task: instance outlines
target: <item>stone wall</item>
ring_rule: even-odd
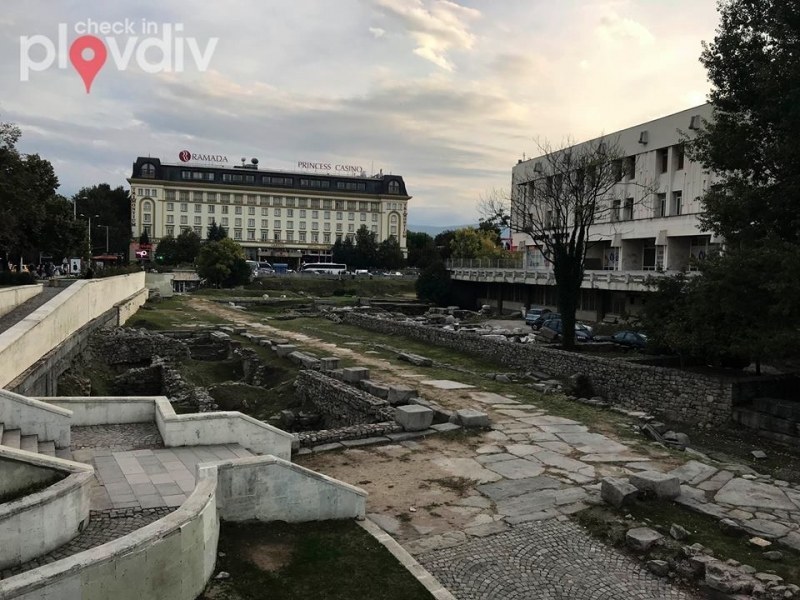
[[[406,336],[422,342],[450,348],[485,358],[501,365],[525,371],[536,370],[559,378],[582,373],[589,378],[595,391],[614,404],[627,408],[643,410],[662,415],[667,419],[703,425],[726,423],[730,419],[735,382],[689,372],[632,363],[625,360],[570,352],[535,344],[523,344],[487,339],[474,333],[443,330],[410,322],[383,319],[348,311],[342,315],[345,323],[386,334]]]
[[[100,357],[107,365],[124,364],[149,364],[152,358],[157,355],[166,359],[179,360],[190,358],[190,351],[188,345],[183,341],[155,332],[142,329],[115,328],[113,329],[101,330],[92,335],[90,342],[90,349],[95,356]]]
[[[355,440],[376,437],[385,436],[391,433],[398,433],[403,431],[403,427],[393,420],[378,423],[351,425],[352,426],[330,429],[301,432],[295,434],[298,439],[301,448],[306,448],[326,444],[340,442],[347,440]]]
[[[388,402],[317,371],[301,370],[295,382],[296,391],[299,398],[313,405],[314,409],[323,415],[327,426],[335,428],[389,421],[393,421],[393,412]]]

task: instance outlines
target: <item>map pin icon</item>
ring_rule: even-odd
[[[97,37],[90,35],[85,35],[78,38],[71,44],[69,53],[70,61],[77,72],[85,84],[87,94],[89,93],[93,81],[95,77],[104,64],[107,58],[107,51],[104,43]],[[84,51],[89,50],[92,52],[92,57],[88,59],[84,58]]]

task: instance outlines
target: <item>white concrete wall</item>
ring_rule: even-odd
[[[12,458],[6,453],[1,452],[6,448],[0,445],[0,497],[16,493],[31,486],[55,482],[59,477],[57,472],[52,469],[32,464]]]
[[[295,439],[293,435],[251,417],[238,412],[227,411],[185,414],[177,415],[167,399],[157,399],[156,422],[166,447],[189,446],[204,444],[215,444],[238,443],[249,450],[261,454],[270,454],[287,460],[291,459],[291,448]]]
[[[0,597],[4,600],[14,598],[33,600],[111,599],[118,600],[194,600],[203,590],[212,573],[215,565],[219,528],[215,497],[216,482],[216,468],[198,468],[198,482],[192,494],[180,508],[163,518],[126,536],[51,564],[0,581]]]
[[[46,468],[65,473],[67,477],[38,492],[8,503],[0,504],[0,569],[20,564],[56,549],[76,536],[82,523],[88,523],[90,507],[90,490],[94,478],[91,466],[4,447],[0,447],[0,460],[27,463],[34,467]],[[0,586],[0,599],[5,597]]]
[[[0,387],[5,386],[46,354],[65,340],[76,331],[117,304],[130,298],[145,289],[144,282],[146,273],[142,272],[100,279],[82,280],[76,282],[0,335]]]
[[[245,521],[249,520],[299,522],[339,519],[364,518],[367,493],[361,489],[272,456],[260,456],[217,463],[218,472],[217,501],[221,518],[228,521]]]
[[[68,448],[70,444],[70,423],[71,415],[70,411],[53,405],[4,390],[0,390],[0,423],[4,424],[5,429],[20,429],[23,435],[37,435],[40,441],[53,441],[57,448]]]
[[[97,397],[44,397],[37,399],[54,406],[71,412],[71,425],[78,426],[131,423],[150,423],[155,422],[155,397]]]
[[[125,324],[138,310],[147,300],[149,296],[149,292],[147,289],[143,289],[125,301],[118,305],[118,319],[117,324],[121,326]]]
[[[33,284],[31,285],[17,286],[4,288],[0,288],[0,316],[4,315],[10,312],[18,306],[42,292],[43,288],[43,284]]]

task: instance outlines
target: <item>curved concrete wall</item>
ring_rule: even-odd
[[[70,411],[44,402],[4,390],[0,390],[0,423],[4,424],[4,429],[20,429],[23,435],[37,435],[40,441],[53,441],[57,448],[68,448],[70,444]]]
[[[64,473],[69,476],[40,491],[11,502],[0,504],[0,569],[18,565],[54,550],[74,538],[88,521],[90,508],[90,488],[93,478],[93,470],[90,466],[4,447],[0,447],[0,460],[13,461]],[[0,598],[4,598],[2,592],[0,587]]]
[[[0,288],[0,316],[4,315],[12,311],[18,306],[42,292],[43,288],[43,284],[34,284],[32,285],[19,286],[4,288]]]
[[[119,303],[133,298],[142,303],[146,297],[141,293],[144,288],[145,272],[99,279],[81,280],[76,282],[0,335],[0,387],[4,387],[75,332]],[[132,306],[125,313],[131,313]]]

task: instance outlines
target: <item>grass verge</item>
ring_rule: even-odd
[[[353,521],[327,521],[301,524],[272,523],[222,524],[219,545],[220,556],[215,570],[230,572],[230,580],[211,580],[200,600],[262,599],[279,600],[314,598],[330,600],[431,600],[430,594],[384,547]]]

